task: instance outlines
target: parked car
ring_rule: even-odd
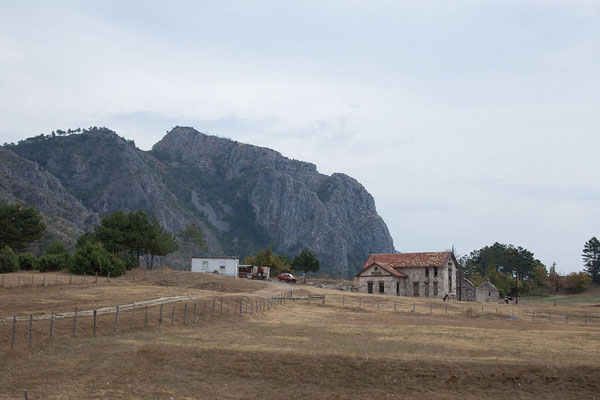
[[[281,281],[283,281],[292,283],[296,283],[297,279],[296,277],[289,273],[281,273],[276,277]]]

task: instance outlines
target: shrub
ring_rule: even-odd
[[[0,251],[0,272],[4,273],[7,272],[13,272],[19,270],[19,265],[17,256],[11,248],[5,245]]]
[[[106,276],[109,274],[114,277],[122,275],[126,269],[125,262],[117,256],[112,255],[105,249],[101,243],[87,242],[75,250],[69,268],[72,273],[81,274],[87,274],[94,275],[96,274]]]
[[[69,260],[68,255],[58,254],[49,254],[39,258],[38,265],[39,272],[59,271],[65,268],[68,268]]]
[[[50,242],[46,248],[46,255],[69,255],[69,251],[64,244],[57,240],[54,240]]]
[[[564,287],[568,293],[579,293],[585,290],[592,281],[591,277],[587,274],[583,272],[578,273],[574,272],[565,277],[564,282]]]
[[[30,270],[37,269],[38,267],[38,261],[35,255],[34,255],[30,253],[23,253],[18,256],[19,269],[24,270]]]
[[[138,258],[132,255],[122,254],[123,255],[118,255],[117,258],[122,261],[124,265],[126,270],[130,270],[131,269],[139,267],[139,263]]]

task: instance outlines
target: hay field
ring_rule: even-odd
[[[587,399],[600,397],[600,326],[578,322],[564,323],[508,319],[505,313],[464,313],[426,312],[426,307],[440,304],[420,299],[416,313],[409,309],[417,303],[409,299],[395,313],[388,302],[377,311],[378,296],[355,296],[341,300],[339,292],[319,290],[314,293],[330,293],[324,305],[319,301],[289,301],[274,309],[256,314],[234,315],[199,321],[195,324],[157,327],[144,331],[135,330],[114,334],[105,333],[97,337],[60,338],[35,344],[33,348],[4,352],[0,362],[0,399],[18,398],[28,389],[30,399],[44,398],[215,399],[302,399],[404,398],[453,399],[509,398]],[[364,297],[361,308],[351,302]]]

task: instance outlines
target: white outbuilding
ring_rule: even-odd
[[[192,257],[191,271],[193,272],[212,273],[225,276],[238,277],[238,269],[239,259],[235,257]]]

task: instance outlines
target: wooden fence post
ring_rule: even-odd
[[[134,304],[132,309],[132,313],[130,319],[130,330],[134,329],[133,328],[134,317],[135,311],[135,304]]]
[[[24,396],[25,400],[29,400],[28,395],[28,391],[26,390],[24,390]]]
[[[377,311],[380,311],[380,307],[381,301],[378,301],[377,306]]]
[[[535,318],[535,310],[533,310],[532,313],[532,322]]]
[[[397,302],[394,302],[394,313],[396,313],[397,309]]]
[[[75,308],[74,311],[74,316],[73,329],[73,333],[74,337],[76,335],[77,319],[77,308]]]
[[[323,305],[325,305],[326,299],[326,295],[323,295],[322,302]]]
[[[433,307],[430,303],[430,314],[432,314],[432,311]]]
[[[243,299],[240,299],[240,306],[239,311],[240,315],[242,314],[243,304]]]
[[[185,325],[187,325],[187,303],[184,303],[184,313],[183,320]]]
[[[110,282],[110,271],[108,271],[107,276],[107,282]]]
[[[174,326],[174,320],[175,310],[175,306],[173,306],[172,309],[171,324],[171,326]]]
[[[95,277],[95,283],[98,283],[98,272],[96,272]]]
[[[3,275],[2,277],[1,288],[4,288],[4,284],[5,276]]]
[[[148,313],[148,306],[145,306],[145,310],[144,323],[144,329],[148,328],[147,327]]]
[[[215,309],[216,301],[214,298],[212,302],[211,315],[211,319],[214,318]]]
[[[14,350],[15,340],[16,322],[16,315],[13,315],[13,323],[12,334],[11,351]]]
[[[568,323],[569,317],[568,313],[566,314],[565,323]]]
[[[57,285],[58,275],[55,275],[55,287]]]
[[[29,327],[29,345],[31,348],[32,344],[32,328],[33,318],[33,314],[30,314]]]
[[[31,286],[35,285],[34,284],[34,277],[32,274],[31,281]]]
[[[118,333],[118,321],[119,311],[119,307],[117,304],[116,308],[115,317],[114,328],[114,332],[117,333]]]
[[[447,303],[445,306],[445,314],[447,314],[448,310]]]
[[[346,305],[345,304],[345,297],[346,296],[342,295],[342,306]]]
[[[416,302],[413,302],[413,313],[417,312],[416,311]]]
[[[362,308],[362,297],[359,297],[359,308]]]
[[[194,304],[194,312],[193,323],[196,324],[197,320],[197,305],[195,301]]]
[[[20,274],[18,277],[18,283],[17,288],[21,287],[20,286]]]
[[[254,305],[252,300],[250,300],[250,315],[253,315],[253,307]]]
[[[482,315],[484,312],[484,308],[485,307],[481,306],[481,311]]]
[[[51,310],[50,332],[50,336],[51,338],[53,337],[54,323],[54,313],[52,308]]]
[[[222,317],[223,313],[223,299],[220,299],[220,315],[218,316]]]
[[[159,327],[162,326],[163,320],[163,304],[160,305],[159,322]]]
[[[93,337],[96,337],[97,323],[97,310],[93,310]]]
[[[83,282],[87,281],[86,280],[86,273],[84,270],[83,278]]]
[[[46,275],[44,275],[43,278],[43,285],[41,286],[45,287],[46,285]]]
[[[202,318],[204,321],[206,318],[206,303],[207,302],[203,301],[203,305]]]

